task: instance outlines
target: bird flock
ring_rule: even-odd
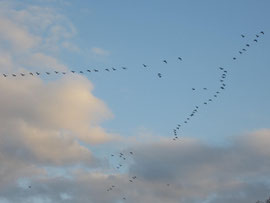
[[[220,73],[218,80],[219,84],[217,88],[211,93],[212,97],[205,98],[203,102],[196,105],[194,107],[187,116],[175,125],[173,129],[173,136],[172,138],[173,142],[180,140],[180,132],[183,127],[191,122],[194,117],[196,117],[202,107],[206,106],[217,100],[219,96],[222,92],[226,90],[227,84],[226,82],[228,74],[228,70],[222,66],[216,67]],[[44,75],[49,76],[57,75],[78,74],[82,74],[84,75],[93,73],[104,72],[113,72],[122,70],[125,71],[129,69],[126,67],[111,67],[113,68],[91,69],[86,69],[79,71],[72,70],[70,71],[60,71],[56,70],[49,72],[28,72],[12,73],[8,74],[4,73],[1,75],[5,78],[9,78],[22,77],[32,76],[31,77]],[[132,160],[136,154],[132,151],[128,151],[130,152],[110,153],[109,159],[116,164],[114,168],[119,171],[126,165],[128,164],[128,160]],[[232,58],[233,62],[234,61],[238,60],[240,56],[246,53],[251,48],[253,44],[258,43],[260,37],[261,37],[265,34],[263,30],[257,34],[255,34],[254,38],[248,43],[244,44]],[[118,187],[118,190],[121,186],[115,184],[112,184],[106,187],[106,192],[114,192]],[[131,175],[133,176],[128,177],[127,182],[130,184],[134,184],[138,179],[136,175]],[[150,69],[151,66],[142,62],[142,67],[145,69]],[[169,61],[163,58],[162,63],[169,65]],[[158,78],[162,78],[163,74],[158,71],[157,76]],[[126,201],[128,199],[125,195],[121,197],[122,201]],[[200,87],[204,91],[209,91],[207,87]],[[195,92],[199,88],[192,87],[191,90]],[[177,59],[179,62],[183,61],[182,57],[178,57]],[[245,34],[241,34],[241,38],[246,38]],[[165,186],[169,187],[170,185],[168,182]],[[31,189],[31,186],[28,187]]]
[[[175,127],[173,129],[173,135],[172,139],[174,142],[181,139],[179,139],[179,135],[181,128],[191,122],[192,119],[198,114],[201,107],[206,106],[211,103],[215,101],[223,91],[225,91],[227,85],[226,81],[228,74],[228,70],[221,66],[219,66],[218,69],[220,71],[220,75],[218,78],[219,84],[213,92],[211,97],[205,98],[203,102],[196,105],[194,107],[182,122],[177,123]],[[248,51],[248,49],[252,46],[252,42],[254,43],[258,43],[258,38],[265,34],[262,30],[259,34],[256,34],[254,39],[250,42],[246,44],[238,51],[238,55],[233,56],[232,60],[234,61],[238,59],[239,55],[241,55]],[[134,183],[137,178],[137,176],[133,176],[127,180],[132,184]],[[107,192],[113,191],[117,186],[114,184],[107,188]],[[126,155],[125,157],[124,153],[119,153],[119,155],[118,155],[120,159],[126,160]],[[203,91],[208,91],[208,87],[202,87]],[[120,169],[123,165],[124,164],[118,164],[117,169]],[[190,91],[196,91],[197,88],[192,87]],[[127,200],[127,196],[123,196],[121,200]],[[168,62],[165,58],[163,61],[164,64],[168,64]],[[143,64],[144,68],[150,67],[149,65]],[[158,72],[158,77],[161,78],[163,74],[159,73]],[[170,187],[170,183],[168,183],[164,186]],[[133,156],[137,156],[132,152],[129,153]],[[245,39],[246,36],[242,34],[241,37]],[[178,60],[182,61],[182,57],[179,57]],[[116,156],[113,154],[111,154],[111,157]]]

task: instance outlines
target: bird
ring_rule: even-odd
[[[126,67],[122,67],[123,71],[124,70],[128,69]]]
[[[7,75],[5,74],[2,75],[5,77],[7,77]]]
[[[136,179],[138,177],[134,176],[133,175],[132,179]]]
[[[133,155],[133,152],[130,152],[131,155]]]
[[[220,80],[220,82],[223,82],[225,80]]]
[[[233,60],[236,60],[236,57],[233,57]]]
[[[147,67],[147,65],[143,64],[144,67]]]
[[[111,69],[114,71],[116,71],[116,69],[114,68]]]
[[[98,72],[98,70],[96,69],[93,70],[96,72]]]
[[[259,38],[259,35],[256,34],[256,37]]]
[[[223,86],[219,87],[224,90],[225,88]]]
[[[115,155],[111,154],[111,158],[112,157]]]
[[[23,73],[19,73],[22,75],[20,76],[25,76],[25,74]]]
[[[264,35],[264,32],[263,31],[259,32]]]
[[[192,90],[195,90],[195,88],[192,88]]]
[[[50,73],[48,72],[44,72],[48,75],[50,75]]]
[[[245,45],[248,47],[251,45],[247,44]]]
[[[33,76],[33,73],[32,72],[28,73]]]
[[[207,101],[212,101],[212,99],[210,99]]]
[[[31,186],[28,186],[29,189],[31,189]]]
[[[158,73],[158,77],[161,78],[162,77],[161,73]]]
[[[214,95],[214,97],[217,97],[217,95]]]
[[[133,180],[129,180],[129,182],[133,182]]]
[[[219,94],[221,92],[217,91],[216,94]]]
[[[162,61],[167,64],[167,61],[165,60]]]
[[[35,73],[38,75],[40,75],[40,73],[38,72]]]
[[[80,71],[81,74],[83,74],[83,71]]]
[[[220,70],[223,70],[225,68],[219,67]]]
[[[126,200],[126,198],[124,197],[121,199]]]
[[[207,88],[204,88],[202,89],[207,90]]]
[[[177,58],[181,61],[182,61],[182,58],[180,57]]]
[[[247,50],[243,48],[242,50],[245,51]]]
[[[243,52],[239,51],[240,54],[243,54],[241,53]]]
[[[92,71],[88,69],[87,72],[91,72]]]
[[[65,73],[67,72],[62,72],[63,75],[67,74]]]
[[[207,105],[207,102],[204,102],[205,105]]]
[[[241,37],[244,38],[246,36],[242,34],[241,33]]]
[[[54,71],[56,75],[57,74],[60,73],[58,71]]]
[[[109,69],[105,69],[105,70],[109,72]]]
[[[72,71],[70,72],[75,73],[75,71]]]
[[[258,42],[258,40],[256,39],[253,40],[256,42]]]
[[[167,184],[165,185],[170,186],[170,184]]]
[[[12,74],[13,77],[16,77],[16,74]]]

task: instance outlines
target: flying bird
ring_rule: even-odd
[[[122,67],[123,71],[124,70],[128,69],[126,67]]]
[[[58,71],[54,71],[56,75],[57,74],[60,73]]]
[[[236,57],[233,57],[233,60],[236,60]]]
[[[256,42],[258,42],[258,40],[256,39],[253,40]]]
[[[264,35],[264,32],[263,31],[259,32]]]
[[[105,69],[105,70],[109,72],[109,69]]]
[[[195,88],[192,88],[192,90],[195,90]]]
[[[162,61],[167,64],[167,61],[165,60]]]
[[[88,69],[87,71],[90,72],[92,71]]]
[[[147,65],[143,64],[144,67],[147,67]]]
[[[5,74],[2,75],[5,77],[7,77],[7,75]]]
[[[180,57],[177,58],[181,61],[182,61],[182,58]]]
[[[243,52],[239,51],[240,54],[243,54],[241,53]]]
[[[243,48],[242,50],[245,51],[247,50]]]
[[[40,73],[38,72],[35,73],[38,75],[40,75]]]
[[[83,71],[78,72],[82,74],[83,74]]]
[[[116,71],[116,69],[114,68],[111,69],[114,71]]]
[[[204,88],[202,89],[207,90],[207,88]]]
[[[16,74],[12,74],[13,77],[16,77]]]
[[[98,70],[94,69],[95,72],[98,72]]]
[[[23,73],[19,73],[22,75],[20,76],[25,76],[25,74]]]
[[[67,74],[65,73],[67,72],[62,72],[63,75]]]
[[[245,45],[248,47],[251,45],[247,44]]]
[[[259,35],[256,34],[256,37],[259,38]]]
[[[158,77],[161,78],[162,77],[161,73],[158,73]]]
[[[33,73],[32,72],[28,73],[33,76]]]
[[[75,71],[72,71],[70,72],[75,73]]]
[[[241,37],[244,38],[246,36],[242,34],[241,33]]]

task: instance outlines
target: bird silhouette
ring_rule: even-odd
[[[167,64],[167,61],[165,60],[162,61]]]

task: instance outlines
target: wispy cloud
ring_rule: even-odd
[[[93,47],[91,50],[92,53],[99,56],[106,56],[110,55],[110,52],[101,48],[97,47]]]

